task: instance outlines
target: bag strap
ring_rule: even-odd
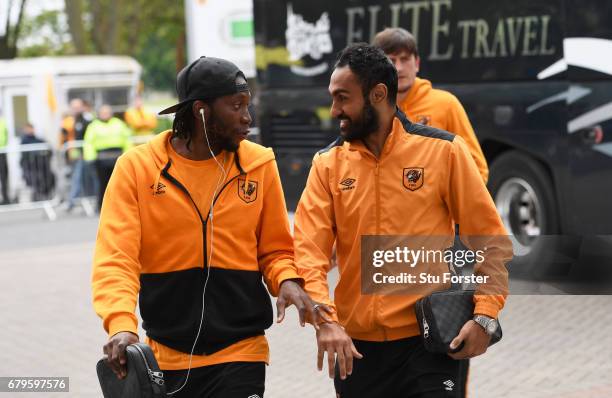
[[[454,243],[451,250],[455,251],[468,249],[463,243],[460,238],[459,229],[459,224],[455,224],[455,230]],[[452,275],[456,276],[460,276],[456,268],[452,262],[448,262],[449,271],[450,271]],[[451,282],[450,290],[464,290],[461,283],[455,283]]]

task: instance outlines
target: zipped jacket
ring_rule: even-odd
[[[138,297],[144,330],[149,338],[179,352],[189,353],[198,329],[202,308],[202,296],[205,280],[209,276],[205,294],[205,326],[193,352],[199,355],[209,355],[250,337],[261,336],[272,323],[273,314],[269,295],[262,281],[262,276],[271,294],[277,295],[281,282],[287,279],[300,279],[293,262],[292,240],[280,180],[272,150],[247,141],[241,143],[223,184],[215,196],[214,219],[214,255],[211,264],[207,264],[211,234],[210,209],[197,207],[189,191],[173,173],[173,166],[168,153],[170,130],[157,136],[147,144],[133,148],[119,158],[107,189],[103,203],[93,265],[93,304],[110,336],[122,331],[137,332],[137,319],[134,313]],[[218,176],[212,176],[205,184],[216,184]]]
[[[400,109],[404,112],[411,121],[447,131],[453,134],[461,136],[467,145],[472,157],[476,164],[484,182],[487,183],[489,171],[486,160],[474,131],[465,110],[457,98],[449,92],[433,88],[431,82],[417,77],[407,96],[399,105]]]
[[[502,244],[487,248],[487,270],[477,267],[475,273],[489,272],[499,287],[495,294],[475,294],[475,314],[481,314],[496,318],[504,304],[507,285],[507,271],[504,264],[512,258],[512,248],[493,202],[463,140],[459,137],[438,129],[410,122],[402,112],[397,110],[391,131],[378,159],[360,141],[344,142],[340,139],[315,155],[307,182],[295,215],[295,261],[306,282],[305,289],[314,300],[331,305],[337,313],[336,318],[352,338],[374,341],[393,340],[417,335],[419,331],[414,311],[414,303],[423,295],[414,294],[396,295],[362,294],[361,244],[363,235],[415,236],[428,237],[433,236],[454,237],[455,224],[459,224],[461,233],[470,236],[500,236]],[[327,272],[334,243],[337,249],[337,260],[340,277],[334,292],[334,303],[329,298]],[[408,181],[412,170],[420,171],[415,179]]]

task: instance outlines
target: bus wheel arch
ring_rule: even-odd
[[[537,278],[565,276],[569,273],[578,253],[579,239],[560,235],[561,229],[559,206],[553,179],[549,168],[544,163],[524,152],[511,147],[503,147],[501,145],[487,147],[490,156],[495,149],[494,156],[490,157],[490,171],[488,187],[500,215],[509,234],[513,235],[513,239],[515,256],[511,263],[510,270],[511,274],[522,277]]]

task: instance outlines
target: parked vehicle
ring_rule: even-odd
[[[289,207],[294,207],[302,191],[313,154],[335,139],[339,125],[330,119],[327,87],[337,52],[350,43],[369,40],[380,30],[387,26],[407,28],[417,37],[421,60],[420,76],[431,80],[435,87],[446,89],[458,97],[468,113],[490,167],[489,188],[508,231],[515,237],[516,256],[513,265],[517,270],[529,266],[528,272],[538,274],[567,274],[584,239],[602,240],[609,249],[612,235],[612,26],[609,22],[612,3],[599,0],[454,0],[382,1],[353,0],[337,1],[290,1],[254,0],[254,13],[257,73],[259,83],[258,114],[262,143],[275,149]]]
[[[69,57],[47,57],[0,60],[0,108],[8,128],[8,146],[4,149],[8,154],[10,187],[15,187],[20,178],[19,173],[19,146],[21,129],[28,123],[32,124],[39,137],[54,147],[58,147],[61,121],[64,114],[68,111],[70,100],[77,98],[84,99],[94,111],[103,104],[109,104],[115,113],[121,113],[125,111],[137,92],[141,74],[141,66],[133,58],[122,56],[73,56]]]

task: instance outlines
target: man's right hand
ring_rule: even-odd
[[[128,345],[139,342],[139,338],[136,334],[129,332],[119,332],[111,337],[108,342],[104,345],[103,350],[107,363],[120,380],[121,379],[125,378],[127,374],[126,363],[126,357],[125,353]]]
[[[353,369],[353,357],[360,359],[363,357],[356,349],[351,339],[340,325],[334,322],[320,324],[317,331],[318,357],[317,365],[320,372],[323,367],[323,361],[324,355],[327,351],[328,363],[329,377],[334,379],[336,356],[339,369],[340,377],[344,380],[346,376],[351,374]]]

